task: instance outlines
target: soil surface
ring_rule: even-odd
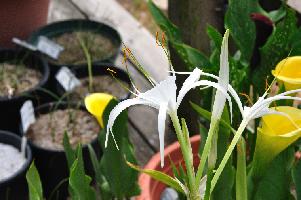
[[[100,130],[100,128],[95,118],[86,112],[81,110],[71,109],[66,109],[64,110],[57,110],[47,114],[43,114],[38,117],[35,123],[31,125],[27,132],[27,137],[35,144],[43,148],[48,149],[62,151],[63,149],[63,138],[65,131],[68,134],[71,146],[74,148],[80,143],[83,144],[87,144],[97,137]]]
[[[94,76],[93,79],[93,92],[107,93],[112,95],[120,99],[126,97],[128,93],[128,91],[121,85],[123,85],[128,88],[129,88],[129,84],[125,82],[118,79],[118,81],[111,76],[109,75],[105,75],[101,76]],[[89,92],[89,79],[88,77],[86,78],[82,78],[80,79],[81,85],[77,87],[71,92],[69,96],[71,101],[80,101],[84,99]]]
[[[26,160],[19,151],[18,149],[11,145],[0,143],[0,181],[1,181],[10,177],[20,170],[26,161]]]
[[[111,39],[106,36],[99,33],[79,31],[74,31],[76,32],[65,33],[59,36],[51,39],[56,43],[64,47],[64,50],[60,54],[58,60],[51,60],[51,62],[58,64],[83,64],[87,62],[83,49],[80,43],[82,40],[87,48],[93,63],[93,61],[105,59],[113,55],[116,49]]]
[[[6,97],[10,98],[30,89],[34,87],[38,84],[42,77],[42,74],[38,71],[29,68],[22,64],[16,65],[17,64],[4,63],[0,63],[0,96],[2,97]]]

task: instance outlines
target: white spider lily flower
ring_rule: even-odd
[[[165,126],[166,114],[173,116],[177,115],[177,110],[187,92],[192,89],[199,86],[209,87],[213,87],[221,91],[225,95],[228,100],[231,107],[232,108],[231,98],[223,88],[217,83],[206,80],[202,80],[198,81],[202,73],[201,69],[195,68],[188,78],[184,82],[181,89],[180,89],[177,97],[177,93],[176,78],[174,71],[172,76],[169,76],[164,80],[157,84],[151,89],[143,93],[139,92],[135,98],[122,101],[111,111],[108,122],[107,127],[105,146],[107,146],[110,132],[114,139],[114,135],[112,129],[114,122],[120,113],[127,108],[134,105],[146,105],[155,108],[159,110],[158,119],[158,127],[160,146],[161,162],[161,166],[164,167],[164,138]]]

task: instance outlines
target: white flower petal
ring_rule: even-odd
[[[163,169],[164,165],[164,143],[165,127],[166,115],[167,113],[168,103],[162,103],[160,106],[158,117],[158,130],[159,136],[160,148],[161,166]]]
[[[227,30],[224,36],[222,45],[221,49],[220,60],[220,67],[219,74],[218,83],[224,90],[228,91],[229,77],[229,71],[228,52],[228,44],[229,30]],[[221,116],[225,106],[226,98],[221,91],[217,90],[215,95],[213,107],[212,112],[212,118],[216,119],[220,119]],[[232,118],[231,116],[231,120],[232,122]]]
[[[131,99],[125,100],[121,102],[113,108],[114,109],[110,112],[109,119],[107,125],[107,130],[106,134],[105,147],[107,147],[108,140],[110,132],[111,132],[112,135],[116,146],[118,150],[118,146],[115,139],[114,135],[112,131],[113,126],[116,119],[121,112],[127,108],[133,105],[144,104],[142,105],[147,105],[152,107],[156,107],[156,105],[152,104],[151,103],[144,100],[141,100],[137,98],[133,98],[135,99]]]
[[[158,104],[159,105],[164,102],[168,102],[170,105],[172,109],[176,109],[176,95],[177,87],[175,82],[176,78],[175,76],[170,76],[166,79],[162,81],[153,88],[145,92],[138,95],[138,98],[153,102],[154,104]]]
[[[184,81],[183,85],[178,94],[177,101],[178,102],[182,102],[183,99],[185,95],[186,95],[189,90],[187,91],[187,88],[189,88],[191,89],[190,86],[192,84],[199,80],[202,72],[200,69],[196,68],[195,68],[192,73],[190,73],[189,77]],[[177,107],[179,106],[178,104]]]

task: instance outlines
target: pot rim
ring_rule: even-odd
[[[111,33],[108,35],[112,35],[111,40],[112,38],[117,42],[114,45],[116,48],[110,56],[106,56],[105,58],[101,59],[97,59],[91,62],[94,63],[98,63],[113,59],[119,52],[122,43],[122,39],[120,34],[117,30],[117,29],[107,23],[98,21],[83,19],[67,19],[69,20],[64,20],[51,23],[44,26],[43,26],[35,31],[31,34],[28,40],[28,42],[33,43],[33,44],[37,42],[37,38],[42,35],[52,38],[53,35],[57,35],[66,33],[68,32],[73,32],[77,30],[80,30],[78,24],[84,24],[88,27],[89,24],[92,27],[86,28],[84,29],[86,30],[101,30],[105,32],[106,33]],[[53,62],[49,59],[46,60],[52,65],[55,66],[68,66],[72,68],[80,65],[76,64],[56,63]],[[66,29],[62,30],[58,30],[62,26],[67,27],[71,31],[66,31]],[[99,27],[104,27],[104,30],[103,28]]]

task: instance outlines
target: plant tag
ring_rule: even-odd
[[[15,38],[15,36],[12,40],[12,42],[16,44],[32,51],[36,51],[37,50],[36,46],[33,45],[23,40],[18,39],[20,38]]]
[[[56,77],[56,80],[61,84],[65,91],[71,91],[76,87],[80,85],[82,85],[81,84],[80,80],[76,78],[76,76],[72,73],[68,67],[64,66],[58,71],[58,72],[55,77]]]
[[[35,118],[33,104],[31,100],[27,100],[22,106],[20,111],[21,117],[22,127],[24,135],[27,131],[30,125],[35,122]]]
[[[165,189],[162,193],[160,197],[160,200],[179,200],[178,193],[173,189],[169,187]]]
[[[38,50],[43,53],[54,59],[58,59],[60,52],[64,50],[64,49],[65,48],[58,44],[44,36],[39,36],[37,47]]]

